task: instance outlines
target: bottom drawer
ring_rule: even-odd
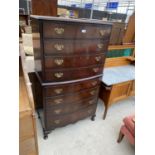
[[[91,116],[95,113],[96,109],[96,105],[91,105],[93,106],[90,106],[86,108],[76,112],[70,114],[58,116],[49,116],[45,117],[45,122],[48,124],[45,124],[45,126],[46,130],[50,130],[55,128],[64,126],[68,124],[73,123],[77,121],[85,118],[89,116]]]
[[[71,104],[66,104],[48,107],[46,110],[48,116],[51,115],[62,115],[72,113],[84,108],[85,108],[91,105],[97,104],[97,97],[92,97],[94,98],[91,98],[84,100]]]

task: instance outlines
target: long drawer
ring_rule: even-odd
[[[103,70],[103,66],[102,65],[98,65],[96,66],[92,66],[80,68],[68,69],[62,69],[50,70],[46,70],[45,72],[45,76],[44,81],[57,82],[69,80],[75,80],[83,78],[87,78],[93,76],[102,74]]]
[[[78,110],[88,107],[88,106],[96,104],[97,100],[97,96],[93,97],[92,97],[88,99],[82,100],[78,102],[74,102],[71,104],[67,104],[67,103],[63,105],[61,104],[54,106],[52,106],[48,104],[49,105],[45,108],[47,108],[46,110],[47,114],[52,115],[61,115],[68,114],[74,112],[76,112]]]
[[[59,55],[66,54],[64,55],[77,54],[89,54],[104,53],[106,52],[108,45],[108,41],[106,40],[73,40],[55,39],[45,39],[44,42],[44,52],[45,56],[50,55]]]
[[[96,79],[86,80],[81,82],[77,82],[69,84],[64,84],[52,86],[48,86],[44,88],[45,90],[45,96],[48,97],[59,95],[73,93],[80,91],[84,89],[94,88],[95,87],[99,85],[100,83],[100,78],[94,78]]]
[[[43,25],[43,34],[44,38],[64,38],[69,39],[92,38],[105,38],[109,37],[111,29],[111,27],[106,25],[96,25],[90,24],[74,23],[66,24],[66,22],[44,22]]]
[[[45,119],[46,124],[45,125],[47,130],[50,130],[55,128],[58,127],[64,126],[68,124],[73,123],[81,119],[83,119],[89,116],[91,116],[95,113],[96,109],[96,105],[90,105],[89,107],[85,108],[83,108],[83,109],[76,112],[74,112],[70,114],[62,115],[63,116],[59,115],[55,116],[51,115],[47,115],[47,113]]]
[[[103,64],[105,60],[105,54],[89,55],[89,54],[87,55],[83,55],[67,56],[56,56],[50,57],[52,56],[46,56],[45,59],[45,69],[50,69],[67,68],[84,67],[92,65]]]
[[[79,102],[85,99],[88,99],[89,98],[98,96],[99,88],[99,86],[96,87],[96,88],[84,90],[76,93],[65,95],[61,95],[49,98],[46,98],[45,105],[46,103],[46,107],[50,107],[54,105],[60,105],[60,104],[64,105],[67,104],[71,104],[69,105],[76,103],[74,102]]]

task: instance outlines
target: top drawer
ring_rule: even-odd
[[[108,38],[110,37],[111,27],[112,26],[99,24],[94,24],[76,23],[70,23],[66,24],[65,22],[50,22],[48,21],[43,23],[43,34],[44,38],[66,38],[71,39],[90,38]]]

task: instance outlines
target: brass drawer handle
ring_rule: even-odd
[[[54,47],[56,50],[60,51],[64,49],[64,45],[62,44],[55,44]]]
[[[101,36],[104,36],[105,32],[105,30],[101,30],[99,31]]]
[[[59,124],[60,122],[60,120],[55,120],[54,122],[55,124]]]
[[[90,105],[94,103],[93,99],[92,101],[91,99],[89,102]]]
[[[101,56],[96,56],[95,59],[98,63],[101,59]]]
[[[91,95],[95,95],[95,90],[94,90],[90,92]]]
[[[103,44],[97,44],[97,46],[100,50],[101,49],[103,48]]]
[[[57,114],[61,114],[59,113],[63,110],[59,109],[54,111],[56,115]]]
[[[93,81],[92,84],[94,87],[97,83],[97,81]]]
[[[58,88],[53,91],[57,94],[58,94],[62,93],[63,89],[62,88]]]
[[[64,28],[54,28],[55,32],[60,35],[61,34],[65,33],[64,32]]]
[[[63,102],[63,99],[58,99],[54,100],[54,103],[59,104]]]
[[[93,68],[93,70],[96,74],[99,70],[99,68]]]
[[[93,110],[90,110],[86,111],[90,114],[92,111]]]
[[[64,61],[63,59],[56,59],[54,60],[55,64],[60,65],[62,65]]]
[[[63,73],[61,71],[60,73],[56,73],[54,74],[56,78],[60,78],[63,77]]]

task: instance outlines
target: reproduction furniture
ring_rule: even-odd
[[[94,120],[97,104],[100,82],[102,75],[104,63],[109,41],[111,30],[112,25],[111,24],[96,20],[91,20],[69,19],[57,17],[31,16],[32,22],[33,42],[34,52],[35,66],[35,70],[37,78],[35,86],[36,106],[43,128],[44,138],[47,138],[49,132],[57,127],[61,127],[85,118],[92,115],[91,119]]]
[[[119,136],[117,141],[119,144],[122,140],[124,136],[126,136],[130,143],[133,145],[135,144],[135,115],[131,115],[131,116],[126,117],[123,119],[124,125],[122,125],[120,131]]]
[[[20,74],[19,81],[19,120],[19,154],[22,155],[38,155],[38,147],[37,138],[35,116],[34,104],[32,90],[31,92],[31,87],[28,75],[25,70],[24,64],[23,60],[20,59],[20,63],[19,68],[20,66],[20,71],[19,76]],[[21,52],[21,57],[23,56]],[[22,61],[22,65],[21,63]]]
[[[111,33],[110,42],[109,44],[112,45],[121,45],[123,41],[123,39],[125,28],[125,23],[121,22],[112,22],[113,24]]]
[[[35,15],[51,16],[57,16],[57,0],[31,0],[31,2],[32,14]]]

